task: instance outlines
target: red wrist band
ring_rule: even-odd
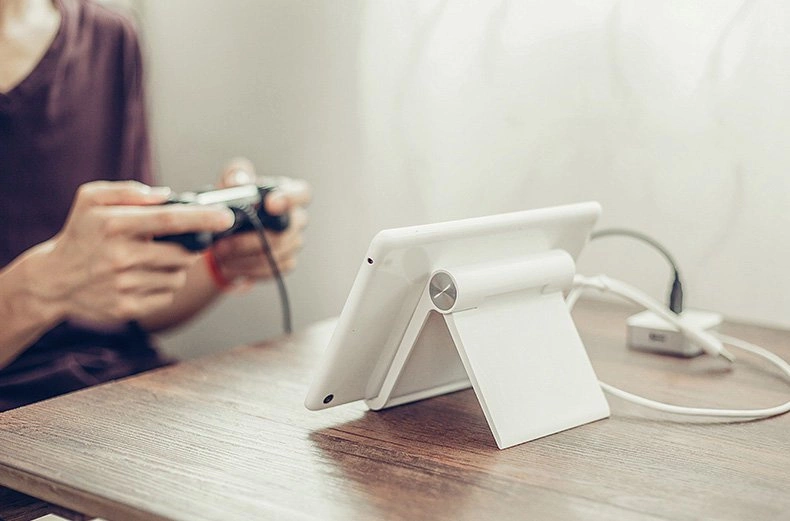
[[[209,273],[216,287],[221,290],[227,290],[232,286],[232,282],[227,279],[222,273],[211,248],[209,248],[204,252],[204,257]]]

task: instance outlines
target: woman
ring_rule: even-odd
[[[168,198],[169,188],[154,187],[145,113],[141,54],[134,26],[127,18],[89,0],[0,0],[0,295],[0,411],[166,364],[152,344],[148,333],[173,326],[195,315],[236,281],[264,280],[271,277],[255,234],[238,235],[221,241],[206,255],[191,253],[175,244],[154,242],[151,237],[189,231],[221,231],[234,222],[228,209],[160,205]],[[265,202],[270,213],[291,212],[291,226],[283,233],[269,235],[272,249],[283,272],[293,268],[307,216],[301,207],[309,201],[309,186],[291,181]],[[247,183],[255,180],[251,163],[237,159],[223,172],[220,185]]]

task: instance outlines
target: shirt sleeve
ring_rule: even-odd
[[[152,166],[151,147],[149,136],[143,67],[143,60],[140,43],[135,26],[129,21],[124,26],[122,52],[124,83],[123,93],[124,101],[122,141],[122,156],[119,162],[119,178],[136,180],[151,185],[155,183],[155,178]]]

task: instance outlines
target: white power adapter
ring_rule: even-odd
[[[685,357],[694,357],[704,353],[700,347],[692,343],[672,325],[651,311],[644,311],[631,316],[627,320],[627,343],[630,348],[636,350]],[[717,313],[706,311],[687,309],[680,314],[680,322],[704,331],[715,331],[722,322],[722,316]]]

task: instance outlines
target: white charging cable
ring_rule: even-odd
[[[790,365],[780,357],[761,347],[736,338],[721,334],[708,332],[681,322],[678,316],[657,301],[631,285],[602,275],[587,277],[578,274],[574,278],[573,286],[566,299],[569,309],[573,308],[582,292],[591,290],[611,293],[651,311],[677,328],[682,334],[708,354],[714,356],[721,356],[732,364],[736,358],[725,348],[724,344],[752,353],[767,360],[779,368],[786,377],[790,379]],[[636,395],[599,381],[603,390],[613,395],[636,404],[669,413],[698,416],[759,419],[779,415],[790,411],[790,401],[775,407],[760,409],[727,409],[686,407],[663,403]]]

